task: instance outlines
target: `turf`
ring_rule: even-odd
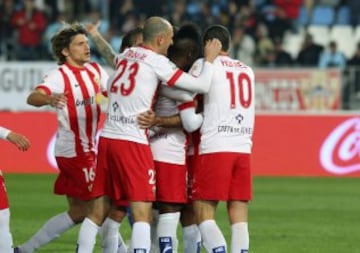
[[[254,198],[250,205],[249,216],[250,243],[251,253],[332,253],[339,252],[355,253],[359,252],[360,235],[359,231],[360,217],[360,180],[356,178],[291,178],[255,177],[254,182]],[[52,195],[52,187],[55,175],[6,174],[5,176],[11,207],[11,227],[15,245],[25,241],[50,217],[66,209],[66,203],[64,197]],[[78,227],[76,227],[42,248],[38,252],[58,253],[75,252]],[[224,204],[218,207],[217,220],[229,243],[230,233]],[[127,221],[121,226],[121,232],[127,241],[130,236],[130,231]],[[95,252],[102,252],[97,245]],[[179,236],[181,232],[179,228]]]

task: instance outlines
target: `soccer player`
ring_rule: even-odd
[[[152,203],[155,199],[155,190],[156,173],[148,140],[148,131],[140,128],[137,123],[136,117],[141,113],[149,110],[153,105],[155,93],[161,80],[170,86],[179,85],[186,87],[198,82],[209,85],[212,75],[212,62],[219,52],[221,46],[218,40],[209,41],[205,48],[205,62],[203,70],[200,75],[196,78],[183,72],[166,58],[168,48],[173,42],[173,29],[170,23],[161,17],[150,17],[145,22],[143,33],[144,42],[141,46],[129,48],[115,57],[115,72],[109,80],[108,93],[109,102],[108,107],[108,114],[101,135],[99,145],[99,160],[101,155],[108,159],[109,167],[109,184],[111,188],[110,195],[112,200],[124,199],[129,201],[134,221],[131,238],[130,252],[150,252],[150,228]],[[85,218],[82,226],[90,228],[92,221]],[[79,243],[78,253],[93,251],[83,251]],[[91,212],[97,212],[97,208],[93,208]],[[96,231],[96,227],[92,225],[92,230]],[[93,213],[93,217],[98,216]]]
[[[249,249],[248,217],[248,202],[252,197],[252,186],[250,162],[250,157],[252,145],[252,136],[254,128],[255,107],[254,74],[252,69],[238,60],[232,59],[228,56],[228,52],[230,41],[230,34],[225,27],[218,25],[213,25],[206,30],[203,37],[204,42],[216,38],[220,40],[222,45],[221,54],[214,60],[214,73],[210,86],[206,86],[200,93],[204,93],[204,121],[200,129],[201,136],[198,157],[196,163],[192,193],[196,218],[199,226],[204,246],[207,252],[227,252],[225,239],[215,221],[215,211],[219,201],[226,201],[229,219],[231,226],[231,252],[246,253]],[[193,66],[192,74],[196,75],[197,70],[202,68],[203,60],[199,60]],[[193,91],[199,91],[200,87],[193,87]]]
[[[0,244],[0,252],[5,253],[13,253],[13,247],[12,249],[13,243],[12,236],[10,230],[10,214],[9,203],[6,191],[5,183],[3,175],[0,169],[0,239],[1,237]],[[22,135],[0,126],[0,139],[7,140],[16,146],[19,150],[24,151],[28,150],[30,146],[30,142],[26,137]]]
[[[186,192],[187,182],[186,152],[188,140],[188,134],[182,129],[181,124],[193,124],[192,130],[199,127],[202,122],[202,116],[198,115],[199,119],[194,118],[187,123],[180,120],[179,113],[179,109],[181,114],[191,106],[195,112],[193,101],[179,105],[175,100],[159,95],[155,105],[155,115],[151,112],[140,115],[138,118],[139,125],[143,127],[155,127],[155,134],[150,137],[150,143],[151,149],[154,159],[156,171],[156,200],[158,204],[160,214],[158,218],[157,235],[157,241],[159,245],[160,253],[167,249],[176,252],[178,243],[177,236],[177,228],[180,216],[180,212],[187,201],[187,196]],[[184,71],[188,71],[195,60],[200,57],[201,49],[201,36],[197,27],[191,24],[187,24],[180,27],[174,36],[174,44],[169,47],[168,56],[177,66]],[[190,245],[189,240],[193,240],[188,234],[189,228],[184,228],[184,238],[187,238],[187,245]],[[152,115],[154,120],[150,120]],[[164,118],[169,120],[164,122]],[[189,126],[184,128],[189,130]],[[192,252],[197,252],[195,248]]]
[[[68,203],[68,210],[49,219],[38,232],[26,242],[15,249],[15,252],[30,253],[45,244],[56,238],[76,224],[82,222],[87,213],[88,207],[98,201],[103,202],[104,189],[103,185],[97,185],[95,165],[96,137],[101,110],[98,102],[98,97],[101,93],[106,94],[106,84],[108,76],[104,69],[96,63],[90,61],[90,50],[85,29],[77,23],[59,31],[51,40],[53,52],[59,66],[48,73],[43,80],[27,98],[28,104],[38,107],[49,105],[55,108],[58,122],[58,129],[55,147],[55,156],[59,169],[59,173],[54,186],[54,193],[66,196]]]

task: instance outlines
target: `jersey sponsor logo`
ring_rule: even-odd
[[[214,253],[226,253],[226,251],[225,246],[218,246],[220,247],[213,248],[212,251]]]
[[[172,253],[173,249],[172,244],[172,238],[170,237],[160,237],[159,240],[160,248],[160,252],[163,253]]]
[[[360,170],[360,161],[359,157],[360,153],[360,118],[351,118],[338,125],[326,138],[321,147],[320,152],[320,160],[321,164],[325,170],[331,173],[340,175],[355,172]]]
[[[236,127],[228,125],[221,125],[219,126],[218,127],[218,133],[236,134],[239,135],[252,135],[253,131],[253,128],[251,127]]]
[[[108,118],[109,120],[119,122],[123,124],[135,124],[136,122],[136,118],[132,116],[128,117],[119,115],[112,115],[108,114]]]
[[[94,104],[95,100],[95,97],[93,96],[87,99],[82,100],[78,99],[76,99],[76,106],[85,106],[89,105]]]

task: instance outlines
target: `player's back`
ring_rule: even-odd
[[[151,109],[154,103],[156,93],[159,83],[159,72],[161,72],[161,65],[169,64],[169,60],[165,57],[158,54],[144,47],[134,47],[128,49],[122,54],[118,55],[115,59],[116,64],[115,71],[108,83],[108,97],[109,101],[107,113],[107,118],[104,127],[102,135],[109,138],[122,139],[143,143],[148,143],[148,141],[145,130],[140,129],[137,125],[136,120],[137,115]],[[164,73],[163,76],[171,75],[171,73]]]
[[[201,128],[201,136],[200,153],[218,152],[225,151],[250,153],[252,143],[251,138],[254,125],[255,108],[254,74],[251,68],[242,63],[227,56],[218,56],[214,63],[215,67],[210,90],[207,94],[204,94],[204,121]]]

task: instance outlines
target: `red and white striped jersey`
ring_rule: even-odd
[[[251,153],[252,141],[252,136],[254,128],[255,114],[255,87],[254,74],[252,69],[241,62],[222,55],[217,57],[213,64],[214,68],[210,89],[204,96],[203,100],[204,106],[204,120],[200,130],[201,136],[199,154],[219,152],[230,152]],[[192,67],[191,74],[198,75],[198,71],[202,69],[203,59],[199,59]]]
[[[165,162],[167,163],[184,165],[186,161],[186,151],[188,140],[187,135],[181,127],[175,128],[171,128],[157,127],[154,135],[150,139],[150,145],[155,162],[156,161]],[[158,96],[155,106],[155,112],[157,116],[164,117],[172,116],[178,114],[177,103],[176,101],[163,96]]]
[[[96,133],[98,129],[98,125],[101,111],[98,101],[98,97],[101,93],[106,94],[106,87],[108,76],[104,69],[96,63],[88,63],[82,68],[73,67],[67,64],[60,65],[58,68],[51,71],[45,77],[42,83],[35,87],[43,90],[49,95],[59,93],[68,93],[68,100],[66,106],[61,109],[56,109],[58,124],[57,136],[55,146],[55,156],[66,157],[74,157],[85,152],[95,151],[96,147]]]
[[[127,140],[139,143],[149,144],[147,130],[140,129],[137,124],[136,118],[139,114],[147,111],[153,107],[157,90],[161,80],[170,86],[176,82],[183,72],[179,69],[166,57],[144,47],[131,47],[115,57],[115,73],[109,78],[108,93],[108,104],[107,117],[101,135],[108,138]]]

